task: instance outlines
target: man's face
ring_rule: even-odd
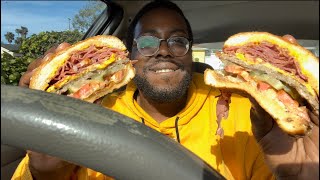
[[[148,57],[141,54],[138,50],[136,44],[133,45],[131,56],[131,59],[135,59],[139,61],[134,65],[136,69],[136,76],[134,80],[138,88],[146,98],[160,103],[171,102],[179,99],[185,95],[191,81],[192,57],[191,46],[189,51],[184,56],[178,57],[174,56],[172,52],[170,52],[168,45],[166,41],[162,41],[158,51],[152,56]],[[144,35],[154,36],[160,39],[166,39],[177,36],[182,37],[189,38],[186,24],[183,18],[177,13],[175,11],[162,8],[158,8],[147,13],[143,16],[137,24],[134,33],[134,39]]]

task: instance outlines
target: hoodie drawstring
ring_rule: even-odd
[[[175,127],[177,140],[180,144],[180,138],[179,134],[178,123],[179,117],[177,117],[175,121]],[[145,121],[143,117],[141,117],[141,120],[144,125],[145,125]]]
[[[175,121],[175,127],[176,131],[177,141],[180,143],[179,131],[178,126],[178,122],[179,118],[178,115]]]
[[[145,122],[143,117],[141,117],[142,122],[145,126]]]

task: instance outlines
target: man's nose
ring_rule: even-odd
[[[157,56],[165,56],[163,57],[169,56],[173,57],[173,55],[170,50],[168,44],[166,40],[162,40],[160,43],[159,48],[159,52],[158,50]]]

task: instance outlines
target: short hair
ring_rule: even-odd
[[[129,52],[133,51],[132,50],[133,41],[134,37],[134,31],[137,24],[140,19],[148,12],[149,12],[154,9],[160,8],[164,8],[168,9],[173,10],[182,16],[187,26],[188,36],[189,34],[189,41],[190,39],[192,44],[193,40],[193,35],[191,27],[189,22],[185,16],[184,15],[181,9],[174,3],[168,0],[155,0],[145,5],[136,15],[130,24],[128,28],[127,36],[126,41],[126,46]]]

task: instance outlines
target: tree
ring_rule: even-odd
[[[106,6],[103,2],[97,1],[89,1],[86,6],[82,9],[79,10],[78,14],[75,15],[72,20],[72,27],[75,29],[81,31],[79,32],[84,32],[88,30],[89,28],[101,13],[105,8]]]
[[[21,37],[17,37],[15,40],[15,44],[17,45],[21,45],[23,40],[23,38]]]
[[[22,43],[19,52],[24,55],[21,57],[13,57],[9,54],[5,52],[1,55],[1,84],[5,84],[18,85],[19,80],[22,74],[26,71],[27,67],[31,62],[44,54],[47,50],[55,45],[59,44],[63,42],[67,42],[73,44],[78,41],[83,37],[83,34],[75,30],[76,31],[48,32],[42,32],[38,34],[34,34],[30,37],[26,38]]]
[[[21,35],[21,29],[18,29],[18,28],[14,31],[17,33],[18,37],[22,36]]]
[[[23,26],[22,25],[20,30],[22,31],[20,31],[21,35],[22,38],[25,39],[27,35],[28,31],[28,28]]]
[[[48,49],[55,45],[57,45],[63,42],[67,42],[71,44],[72,44],[80,40],[83,36],[83,34],[76,30],[72,31],[66,31],[58,32],[54,31],[48,32],[49,31],[43,32],[38,33],[40,34],[34,34],[29,37],[25,40],[23,42],[20,48],[19,54],[20,53],[32,58],[38,58],[38,57],[43,55]]]
[[[5,35],[5,39],[11,44],[13,42],[14,38],[15,35],[11,32],[7,32]]]

